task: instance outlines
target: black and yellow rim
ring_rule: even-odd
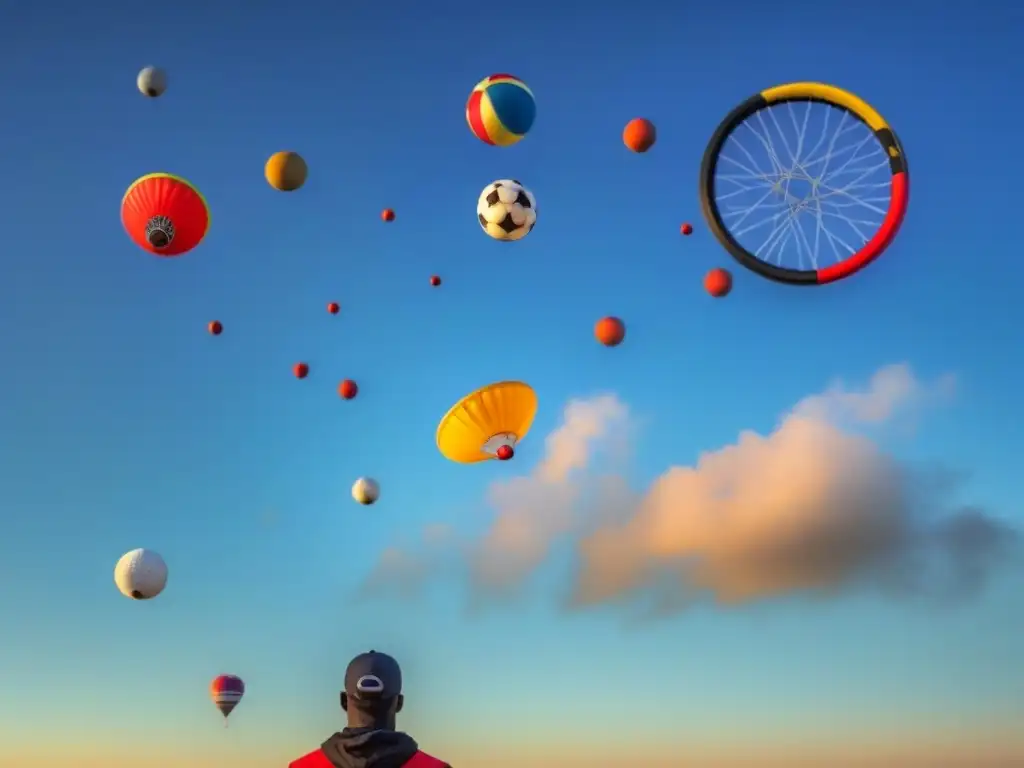
[[[705,151],[700,168],[699,190],[702,212],[714,236],[730,254],[745,267],[771,280],[798,285],[815,285],[838,281],[849,276],[871,263],[889,246],[901,226],[909,202],[909,177],[905,152],[895,133],[882,116],[866,102],[853,93],[831,85],[813,82],[797,82],[769,88],[747,99],[728,114],[714,132]],[[888,155],[892,179],[889,208],[877,232],[861,249],[844,260],[827,268],[812,270],[795,270],[768,264],[744,248],[726,227],[716,201],[716,174],[721,151],[729,136],[742,124],[759,111],[785,102],[819,102],[844,110],[868,126]]]

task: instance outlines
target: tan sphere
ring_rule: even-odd
[[[307,165],[303,158],[297,153],[288,151],[282,151],[276,153],[269,158],[265,166],[265,176],[270,186],[280,191],[294,191],[303,186],[307,177]]]

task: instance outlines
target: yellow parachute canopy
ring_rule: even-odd
[[[441,420],[437,429],[436,440],[439,450],[446,458],[459,463],[473,463],[493,459],[507,459],[512,457],[516,443],[526,436],[532,424],[538,405],[536,392],[524,382],[506,381],[483,387],[462,398]]]

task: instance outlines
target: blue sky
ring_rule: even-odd
[[[193,765],[271,765],[316,743],[338,723],[334,699],[348,657],[371,646],[393,651],[407,666],[410,728],[427,746],[480,766],[496,753],[518,755],[524,728],[561,756],[594,756],[611,745],[606,734],[632,718],[604,697],[639,665],[654,664],[670,692],[614,742],[676,765],[679,753],[824,749],[832,766],[855,747],[970,753],[976,744],[1002,744],[1022,713],[1012,634],[1019,584],[998,583],[974,605],[939,611],[860,596],[808,602],[797,597],[730,611],[709,608],[630,631],[605,611],[565,618],[541,584],[516,608],[467,618],[462,587],[451,583],[414,603],[350,601],[384,547],[414,539],[424,524],[443,522],[472,533],[485,528],[487,485],[536,463],[569,398],[612,391],[644,420],[630,479],[638,486],[749,429],[770,430],[780,413],[837,376],[861,383],[885,363],[908,362],[925,380],[952,371],[960,383],[957,400],[887,446],[917,462],[945,464],[970,474],[965,498],[1020,523],[1018,483],[1021,302],[1014,182],[1022,169],[1008,84],[1018,83],[1021,10],[957,2],[861,12],[706,5],[671,11],[645,3],[570,11],[524,1],[510,14],[446,1],[414,13],[394,6],[256,3],[242,16],[225,6],[187,3],[149,17],[126,2],[59,12],[24,5],[0,31],[5,184],[0,187],[0,352],[7,365],[0,382],[0,613],[5,616],[0,678],[18,696],[0,699],[0,717],[17,733],[0,754],[41,765],[65,759],[67,747],[46,747],[43,729],[61,728],[63,743],[110,766],[144,742]],[[911,169],[911,209],[895,245],[871,268],[836,286],[800,290],[770,283],[732,263],[700,221],[695,179],[706,140],[729,108],[766,86],[804,78],[833,82],[865,96],[891,121],[906,147]],[[534,433],[511,464],[466,467],[446,463],[433,446],[435,422],[459,395],[493,380],[527,380],[541,397]],[[182,259],[161,262],[133,246],[118,222],[120,196],[135,177],[161,169],[187,177],[207,195],[214,219],[206,242]],[[520,75],[536,93],[539,115],[529,138],[508,150],[481,145],[465,127],[463,103],[477,80],[498,70]],[[476,195],[490,180],[518,177],[538,196],[538,229],[511,247],[487,240],[474,221]],[[172,570],[167,593],[148,605],[124,601],[111,583],[116,558],[137,545],[160,550]],[[307,186],[293,195],[274,194],[261,178],[264,159],[279,149],[299,150],[311,167]],[[206,695],[207,680],[222,671],[243,676],[250,690],[226,736]],[[622,148],[622,125],[639,115],[657,123],[660,141],[646,156]],[[608,313],[627,320],[628,342],[611,352],[592,342],[593,321]],[[151,103],[134,90],[136,71],[149,63],[168,69],[171,88]],[[734,294],[715,302],[702,291],[701,276],[715,265],[734,271]],[[348,487],[364,473],[381,481],[382,500],[369,510],[350,503]],[[557,702],[535,700],[531,678],[558,673],[567,694]],[[334,389],[344,376],[361,383],[359,399],[343,404]],[[296,382],[289,370],[299,359],[311,364],[310,378]],[[216,340],[204,332],[213,318],[227,329]],[[384,206],[398,211],[393,225],[378,220]],[[187,732],[194,752],[175,752]]]

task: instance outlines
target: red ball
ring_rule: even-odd
[[[388,208],[383,210],[381,214],[381,219],[385,222],[391,222],[395,220],[396,213],[393,209]]]
[[[508,445],[502,445],[496,450],[496,455],[499,460],[506,461],[514,457],[514,451],[512,447]]]
[[[208,330],[210,334],[215,335],[220,335],[223,330],[223,324],[219,321],[211,321],[208,325]]]
[[[339,303],[334,302],[330,302],[327,306],[327,310],[330,314],[335,315],[339,313],[340,309]]]
[[[338,391],[341,398],[348,400],[353,399],[358,394],[358,387],[355,381],[348,379],[344,379],[339,385]]]
[[[441,277],[435,275],[430,278],[430,284],[435,287],[440,286],[441,284]]]
[[[619,345],[624,339],[626,332],[624,323],[618,318],[609,316],[601,319],[595,325],[594,332],[595,336],[600,343],[606,346],[613,347]]]
[[[309,372],[309,367],[306,363],[300,362],[293,365],[293,372],[296,378],[302,379],[306,378]]]
[[[732,288],[732,275],[726,270],[719,267],[708,272],[704,279],[704,285],[705,289],[712,297],[719,298],[727,296],[730,292]]]
[[[635,118],[628,123],[623,132],[623,142],[632,152],[643,153],[649,150],[656,143],[656,128],[652,122],[643,118]]]
[[[688,223],[683,223],[680,229],[682,235],[687,236],[691,235],[693,231],[692,225]]]

